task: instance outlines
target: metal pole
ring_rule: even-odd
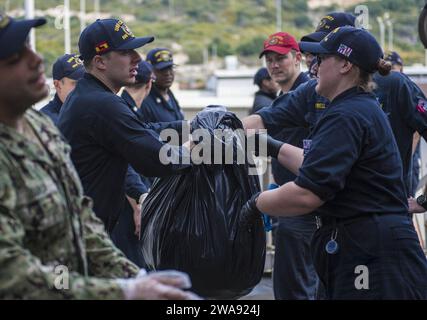
[[[382,17],[377,17],[378,25],[379,23],[380,35],[380,44],[382,49],[384,50],[385,48],[385,28],[384,23]]]
[[[26,19],[34,19],[34,0],[25,0],[25,15]],[[35,28],[32,28],[29,34],[29,39],[30,45],[33,51],[36,51],[36,45],[35,32]]]
[[[214,44],[212,46],[212,57],[215,62],[216,62],[217,56],[217,46],[218,45]]]
[[[276,0],[276,30],[277,32],[282,31],[282,1],[280,0]]]
[[[100,11],[100,0],[94,0],[94,11],[97,19],[98,17],[99,19]]]
[[[169,0],[169,16],[171,19],[174,15],[174,2],[173,0]]]
[[[387,20],[386,22],[388,29],[389,36],[388,39],[388,47],[389,51],[393,51],[393,25],[391,21],[392,20]]]
[[[205,49],[203,51],[203,64],[205,68],[207,68],[209,59],[209,51],[207,47],[205,47]]]
[[[71,52],[71,42],[70,37],[71,39],[70,32],[70,0],[64,0],[64,50],[66,54],[72,53]]]
[[[85,16],[86,8],[86,0],[80,0],[80,31],[82,32],[84,29],[86,25],[85,23],[86,21],[86,14]]]

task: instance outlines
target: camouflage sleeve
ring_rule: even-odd
[[[106,232],[102,221],[97,218],[91,208],[92,207],[91,200],[84,196],[82,200],[81,217],[84,228],[84,233],[87,257],[88,257],[88,266],[90,275],[96,275],[97,277],[110,278],[127,278],[136,276],[140,269],[128,259],[124,255],[120,250],[115,247],[110,238]]]
[[[66,270],[59,270],[53,266],[45,265],[24,246],[25,230],[23,224],[14,212],[13,207],[16,197],[9,175],[0,171],[0,287],[0,299],[123,299],[122,289],[115,280],[87,277],[74,272],[68,274]]]

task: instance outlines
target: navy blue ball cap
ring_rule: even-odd
[[[150,42],[154,41],[154,37],[150,36],[146,37],[135,37],[131,31],[122,20],[114,19],[97,19],[96,21],[85,28],[81,34],[79,40],[80,59],[84,60],[88,60],[92,58],[96,55],[101,55],[111,51],[135,49],[139,48]]]
[[[395,51],[390,51],[392,52],[387,52],[385,56],[384,60],[391,62],[393,65],[396,64],[403,66],[403,61],[400,55]]]
[[[377,65],[379,61],[383,56],[383,52],[377,41],[369,32],[364,29],[348,26],[337,28],[327,35],[320,43],[314,42],[300,42],[300,46],[303,51],[310,52],[314,54],[331,54],[339,56],[351,62],[367,72],[374,73],[377,69]]]
[[[262,67],[255,73],[254,78],[254,84],[258,85],[260,87],[264,79],[271,79],[271,78],[268,72],[267,68],[263,67]]]
[[[64,78],[69,78],[73,80],[78,80],[82,78],[85,72],[85,69],[82,62],[76,54],[65,54],[57,59],[53,65],[52,74],[54,80],[60,80]]]
[[[29,33],[32,28],[38,27],[45,24],[46,20],[42,18],[26,20],[16,20],[4,14],[0,13],[0,59],[4,59],[9,57],[18,52],[23,48],[26,42]]]
[[[143,61],[140,61],[137,68],[136,83],[141,83],[145,84],[149,82],[150,79],[153,79],[154,75],[153,74],[153,68],[151,64],[146,61],[142,60]]]
[[[165,48],[155,48],[148,52],[146,59],[156,70],[160,70],[174,65],[172,52],[169,49]]]
[[[313,33],[306,35],[301,38],[301,41],[308,42],[319,42],[327,35],[332,31],[338,27],[349,26],[355,26],[356,16],[349,13],[341,12],[332,12],[329,13],[321,19],[316,29]]]

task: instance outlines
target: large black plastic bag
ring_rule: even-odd
[[[210,165],[206,164],[194,165],[188,173],[157,179],[144,203],[142,211],[142,238],[144,259],[149,268],[154,270],[175,269],[189,273],[193,284],[192,290],[204,297],[218,299],[231,299],[240,297],[249,293],[262,277],[265,259],[265,235],[261,218],[254,222],[250,228],[239,227],[240,208],[256,192],[260,191],[258,175],[248,175],[248,161],[246,164]],[[223,107],[211,106],[201,111],[192,122],[191,129],[204,128],[213,129],[241,129],[242,125],[239,119]],[[235,138],[226,140],[224,144],[232,143],[235,149],[242,148],[241,140]]]

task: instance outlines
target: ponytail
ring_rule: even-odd
[[[389,74],[392,68],[392,64],[390,62],[383,59],[379,59],[378,64],[377,62],[377,67],[376,67],[380,75],[385,76]]]

